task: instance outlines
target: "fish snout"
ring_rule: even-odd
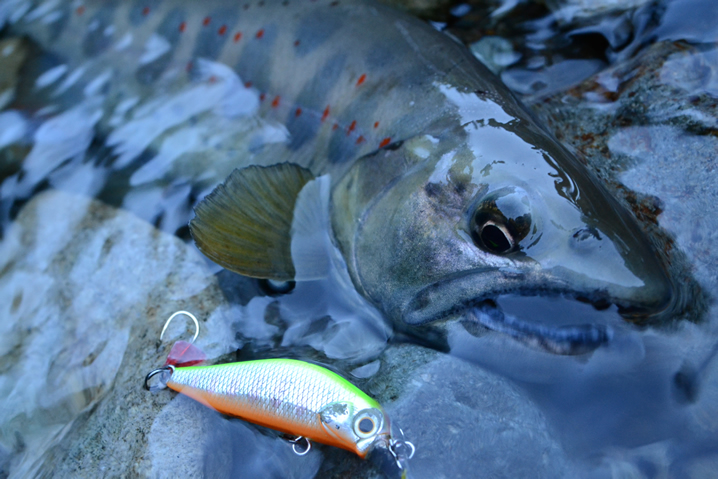
[[[576,259],[572,270],[582,276],[586,282],[585,291],[591,290],[604,292],[605,296],[601,301],[607,300],[617,305],[622,316],[629,321],[641,323],[651,322],[670,309],[674,295],[674,288],[659,257],[652,247],[648,247],[647,239],[641,237],[642,244],[633,247],[628,243],[613,239],[594,226],[587,225],[574,229],[567,239],[568,249]]]

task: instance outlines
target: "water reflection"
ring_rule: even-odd
[[[141,424],[143,433],[126,430],[131,457],[147,443],[150,454],[141,471],[170,475],[210,475],[221,470],[235,475],[282,477],[328,476],[332,466],[359,474],[364,465],[326,449],[298,459],[282,441],[181,398],[163,404],[134,391],[139,379],[126,371],[161,359],[166,352],[156,337],[162,322],[174,308],[196,306],[205,311],[201,344],[215,359],[232,359],[236,353],[286,353],[339,365],[382,401],[418,448],[412,467],[416,477],[467,476],[477,472],[552,477],[569,475],[606,477],[619,474],[709,477],[715,470],[718,422],[718,363],[716,359],[716,310],[710,310],[701,324],[683,323],[662,331],[627,326],[614,306],[601,310],[569,298],[498,296],[494,305],[505,317],[528,318],[531,328],[594,327],[610,333],[572,357],[557,357],[521,339],[527,327],[451,322],[446,337],[448,356],[413,344],[396,344],[377,310],[355,292],[340,257],[326,235],[326,216],[306,220],[314,223],[297,236],[301,279],[292,291],[271,297],[262,294],[255,281],[218,272],[188,247],[128,218],[138,217],[168,232],[179,231],[191,216],[191,206],[228,172],[236,158],[262,145],[286,140],[285,129],[251,119],[236,132],[227,120],[252,114],[237,105],[251,105],[257,95],[232,74],[208,64],[214,83],[175,92],[146,106],[131,98],[117,103],[110,118],[99,118],[96,95],[106,73],[100,71],[72,109],[56,105],[30,115],[16,108],[0,112],[3,229],[1,285],[5,321],[0,321],[0,393],[4,401],[0,469],[12,463],[14,472],[50,471],[68,453],[58,445],[72,434],[123,429],[123,424]],[[672,55],[657,74],[662,83],[683,92],[681,108],[658,107],[646,117],[652,122],[691,120],[688,128],[680,124],[623,125],[605,142],[607,153],[631,159],[620,178],[628,188],[659,197],[662,211],[655,221],[673,236],[676,249],[686,252],[692,272],[713,295],[716,291],[715,223],[708,213],[714,209],[715,115],[700,102],[715,95],[715,49]],[[612,63],[642,51],[648,41],[685,38],[697,42],[716,41],[711,1],[673,1],[662,12],[641,1],[608,10],[577,9],[574,2],[548,3],[554,13],[501,36],[492,58],[509,86],[536,99],[558,92]],[[26,200],[49,187],[94,197],[133,213],[97,231],[92,224],[97,208],[78,198],[40,197],[13,222]],[[625,92],[625,79],[613,74],[598,79],[606,91],[580,97],[581,106],[608,114],[623,107],[615,98]],[[69,88],[87,72],[58,69],[37,84],[53,91]],[[93,129],[102,121],[117,129],[108,144],[97,145]],[[529,2],[505,2],[493,18],[507,21]],[[321,178],[308,201],[327,206]],[[194,109],[172,112],[178,98],[194,100]],[[192,129],[179,126],[189,116],[196,116]],[[114,218],[116,211],[101,209],[100,218]],[[88,435],[72,451],[95,442]],[[52,450],[45,464],[38,458],[46,448]]]

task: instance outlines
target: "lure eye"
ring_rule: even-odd
[[[373,420],[371,418],[365,417],[359,421],[358,426],[359,431],[365,434],[370,434],[375,428],[375,424]]]
[[[366,409],[361,411],[355,416],[353,428],[356,435],[363,439],[375,435],[380,428],[382,423],[382,415],[380,411],[373,409]]]
[[[505,188],[492,193],[480,201],[471,220],[470,230],[473,241],[480,248],[489,253],[497,255],[504,255],[520,250],[519,244],[529,233],[532,221],[528,197],[524,191],[518,188]]]

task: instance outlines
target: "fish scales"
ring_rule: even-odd
[[[382,409],[380,405],[346,380],[327,370],[309,363],[288,359],[270,359],[220,365],[176,368],[167,383],[168,387],[187,395],[223,413],[233,415],[258,424],[290,434],[313,438],[322,443],[344,447],[332,436],[327,433],[321,422],[320,413],[329,404],[342,402],[351,403],[359,409],[370,408]]]

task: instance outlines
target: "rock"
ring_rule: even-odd
[[[219,275],[222,285],[196,249],[129,213],[84,197],[57,191],[46,191],[33,198],[21,211],[0,244],[0,370],[0,477],[54,476],[59,477],[267,477],[304,479],[314,477],[321,464],[340,464],[368,474],[374,470],[367,463],[347,451],[317,444],[309,456],[295,456],[289,443],[271,431],[220,414],[172,391],[147,392],[142,386],[146,373],[162,365],[174,339],[189,339],[194,332],[190,322],[176,318],[168,328],[163,341],[158,340],[164,321],[176,310],[190,310],[200,319],[201,329],[196,344],[206,352],[212,363],[234,361],[234,352],[244,344],[248,355],[276,346],[289,325],[274,321],[278,303],[272,298],[257,298],[256,282],[237,276]],[[300,306],[301,299],[285,297],[286,306]],[[223,288],[231,295],[234,304],[228,304]],[[334,327],[327,340],[343,330]]]
[[[382,357],[382,368],[377,376],[372,379],[370,389],[385,405],[393,424],[403,429],[407,439],[416,446],[416,454],[409,464],[412,478],[475,478],[479,470],[482,477],[551,477],[570,476],[573,466],[567,458],[542,412],[526,395],[509,380],[463,360],[411,345],[388,348]]]
[[[14,99],[18,77],[18,73],[24,62],[28,52],[27,42],[19,38],[8,38],[0,41],[0,111]]]
[[[157,340],[165,319],[176,310],[189,309],[202,319],[202,334],[197,344],[214,357],[235,348],[234,338],[225,325],[230,323],[219,308],[225,301],[214,279],[208,274],[203,258],[191,247],[127,213],[86,198],[56,191],[47,191],[27,203],[0,243],[0,317],[0,396],[3,405],[0,415],[0,451],[10,451],[9,472],[15,477],[50,475],[60,477],[149,476],[157,458],[149,454],[147,437],[160,409],[173,398],[172,394],[153,396],[142,388],[143,378],[148,371],[162,364],[171,343]]]
[[[247,423],[236,419],[228,420],[218,413],[182,395],[168,404],[155,419],[147,436],[148,450],[152,458],[152,468],[146,476],[158,478],[199,477],[228,478],[244,478],[309,479],[314,477],[323,459],[321,451],[313,451],[305,456],[297,456],[292,450],[290,444],[274,435],[263,434]]]

